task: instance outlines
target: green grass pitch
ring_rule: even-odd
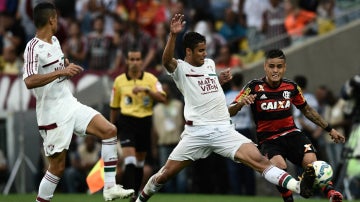
[[[250,197],[230,195],[192,194],[164,194],[160,193],[153,196],[148,202],[209,202],[265,202],[282,202],[282,199],[279,197],[266,197],[260,196]],[[101,194],[90,195],[84,194],[64,194],[56,193],[53,198],[52,202],[102,202],[104,201]],[[0,202],[34,202],[36,195],[34,194],[10,194],[6,196],[0,194]],[[328,202],[328,199],[322,198],[323,199],[316,198],[308,199],[304,199],[295,199],[295,201],[312,202]],[[114,200],[114,202],[128,202],[130,199],[117,199],[119,200]],[[354,200],[351,202],[360,202],[360,200]]]

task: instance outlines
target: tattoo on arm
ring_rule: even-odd
[[[324,129],[324,127],[325,129],[328,125],[327,121],[326,121],[322,118],[318,112],[308,105],[307,105],[301,110],[305,117],[306,117],[314,123]]]

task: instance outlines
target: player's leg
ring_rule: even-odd
[[[188,166],[192,161],[188,160],[184,161],[179,161],[171,160],[169,159],[166,163],[157,173],[150,177],[143,190],[138,197],[136,201],[137,202],[144,202],[148,200],[152,195],[159,191],[166,182],[173,177],[184,168]]]
[[[145,160],[147,153],[148,152],[136,152],[136,159],[135,174],[135,193],[133,199],[133,201],[135,201],[139,193],[141,184],[144,176],[144,170]]]
[[[96,114],[87,125],[86,133],[94,135],[98,137],[102,140],[102,144],[101,155],[104,162],[104,189],[103,193],[105,200],[112,200],[116,198],[126,198],[131,196],[134,192],[134,190],[130,189],[129,190],[123,189],[121,185],[116,185],[116,177],[115,179],[116,172],[116,168],[118,159],[117,152],[117,130],[115,126],[108,121],[100,114]]]
[[[339,191],[336,191],[334,187],[332,182],[330,181],[327,185],[322,188],[321,187],[323,194],[324,192],[324,195],[328,197],[330,201],[331,202],[342,202],[343,196]]]
[[[69,147],[73,133],[74,123],[74,119],[70,119],[65,122],[59,123],[51,123],[53,124],[39,126],[39,131],[43,139],[44,152],[49,162],[49,165],[45,174],[40,183],[37,199],[37,201],[46,202],[50,201],[59,182],[61,177],[62,177],[65,169],[66,151]]]
[[[217,126],[217,136],[212,136],[212,146],[215,152],[225,157],[230,158],[235,161],[239,161],[259,172],[264,176],[266,180],[276,185],[279,185],[297,193],[299,193],[304,197],[309,198],[309,190],[312,190],[313,185],[315,177],[314,169],[311,167],[307,168],[304,173],[303,178],[300,182],[293,178],[291,175],[277,167],[272,164],[269,159],[262,155],[256,146],[252,141],[236,131],[232,125],[227,126]],[[223,135],[224,133],[229,135]]]
[[[137,118],[132,118],[132,124],[133,128],[130,127],[134,134],[135,145],[136,153],[136,157],[134,187],[135,193],[131,201],[135,201],[139,192],[140,187],[143,179],[144,173],[145,157],[146,159],[147,152],[151,151],[151,141],[152,121],[152,117],[150,116],[151,117]]]
[[[266,180],[276,185],[279,185],[299,194],[306,198],[310,197],[312,192],[311,192],[313,185],[315,177],[314,171],[312,167],[307,168],[304,172],[305,176],[304,174],[302,181],[300,182],[295,179],[289,174],[283,170],[275,166],[264,156],[260,152],[257,148],[253,143],[245,143],[240,146],[235,155],[235,159],[242,162],[251,167],[257,171],[262,173]]]
[[[331,201],[329,202],[342,202],[343,197],[341,193],[335,189],[332,182],[330,180],[327,185],[321,188],[321,190],[326,197]],[[310,164],[315,161],[317,160],[316,155],[313,153],[305,153],[303,161],[303,166]]]
[[[286,171],[287,167],[287,164],[285,158],[287,155],[287,142],[285,137],[281,137],[274,140],[265,141],[264,143],[260,145],[261,150],[260,148],[262,154],[267,156],[270,160],[272,164],[281,169],[285,171]],[[284,187],[277,185],[276,186],[277,190],[278,190],[282,197],[284,202],[290,202],[294,201],[293,198],[292,191]]]
[[[291,162],[299,168],[303,167],[305,172],[303,174],[312,176],[312,179],[308,182],[312,184],[315,179],[315,174],[312,167],[310,163],[316,160],[315,149],[312,145],[310,140],[300,131],[294,131],[282,137],[272,140],[266,142],[261,145],[261,151],[263,154],[267,154],[273,164],[283,169],[287,169],[285,158]],[[293,201],[292,196],[284,190],[280,188],[278,188],[283,197],[284,201]],[[313,195],[313,191],[312,187],[304,191],[307,193],[305,194],[310,196]],[[306,179],[301,181],[307,183]]]
[[[148,200],[154,193],[158,192],[165,183],[173,177],[184,168],[186,167],[193,161],[200,158],[205,158],[211,154],[212,150],[209,146],[209,137],[210,131],[213,131],[213,127],[209,126],[185,126],[185,129],[181,135],[182,139],[180,141],[171,153],[168,159],[165,164],[157,173],[150,177],[143,190],[135,202],[144,202]]]
[[[64,171],[65,167],[66,150],[61,151],[63,152],[53,154],[52,156],[47,156],[49,163],[49,167],[42,179],[39,186],[38,193],[36,201],[41,202],[49,202],[53,196],[53,195],[62,175]]]
[[[272,157],[270,156],[269,156],[271,163],[278,167],[279,168],[285,171],[287,170],[287,165],[285,159],[280,155],[276,155]],[[290,202],[294,201],[292,193],[293,192],[288,189],[278,185],[276,185],[277,190],[278,190],[282,197],[284,202]]]
[[[132,198],[134,202],[136,198],[137,197],[142,180],[143,176],[143,169],[145,162],[146,152],[136,152],[136,150],[134,146],[133,146],[126,145],[122,146],[122,152],[124,160],[124,170],[121,182],[125,189],[133,189],[134,191],[134,195],[130,198]]]
[[[136,150],[134,145],[122,145],[122,151],[124,162],[124,167],[121,183],[126,189],[130,189],[130,188],[135,190],[135,177],[137,160],[136,157]]]

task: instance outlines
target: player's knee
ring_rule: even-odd
[[[108,124],[110,125],[106,128],[104,134],[105,132],[106,138],[110,138],[118,136],[117,135],[117,129],[115,125],[111,124]]]

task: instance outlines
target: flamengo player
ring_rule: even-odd
[[[69,148],[70,143],[73,133],[80,136],[88,134],[94,135],[102,140],[102,149],[101,153],[104,161],[104,169],[105,173],[104,178],[104,189],[103,196],[106,201],[118,198],[125,198],[131,196],[135,190],[126,190],[115,183],[116,165],[118,160],[116,146],[117,141],[116,132],[116,127],[105,119],[100,113],[93,109],[78,102],[71,92],[68,85],[68,78],[78,74],[84,70],[81,67],[72,63],[66,62],[58,40],[54,35],[57,29],[57,17],[55,5],[45,2],[35,6],[34,11],[34,22],[37,29],[35,37],[28,42],[24,54],[24,70],[23,79],[28,89],[33,89],[36,99],[36,112],[39,131],[44,140],[43,144],[45,153],[49,161],[49,166],[47,171],[40,184],[36,201],[39,202],[49,202],[53,196],[54,192],[61,177],[64,172],[66,153]]]
[[[225,96],[215,71],[215,65],[213,59],[206,59],[206,41],[204,36],[195,32],[189,32],[185,34],[183,43],[185,48],[185,59],[183,60],[173,58],[177,34],[182,31],[184,24],[183,15],[177,13],[172,19],[170,25],[170,35],[164,50],[162,59],[164,67],[174,80],[177,86],[184,96],[185,103],[184,116],[186,120],[186,126],[181,136],[181,140],[172,152],[164,166],[154,175],[150,178],[136,201],[141,202],[146,201],[156,192],[172,177],[193,161],[198,159],[205,158],[213,152],[233,160],[241,162],[251,167],[262,174],[268,181],[274,184],[279,184],[306,197],[311,193],[315,177],[314,169],[310,166],[305,170],[301,183],[296,180],[286,172],[272,165],[270,161],[264,156],[260,152],[252,141],[236,131],[231,121],[227,107]],[[221,81],[227,81],[230,77],[229,69],[220,76]]]
[[[295,83],[283,77],[286,71],[286,58],[283,52],[278,49],[274,49],[267,52],[264,65],[265,77],[261,79],[255,79],[251,81],[242,89],[229,108],[230,115],[235,115],[245,104],[250,105],[256,126],[257,138],[262,153],[268,157],[273,164],[285,170],[287,169],[286,158],[297,166],[306,168],[308,165],[317,160],[314,147],[311,142],[300,129],[296,127],[292,114],[292,104],[296,106],[307,118],[328,132],[335,143],[345,142],[345,137],[334,129],[312,108],[307,103],[302,94],[301,88]],[[334,189],[331,182],[323,188],[324,194],[329,198],[331,202],[342,202],[342,194]],[[293,202],[292,192],[284,187],[278,186],[277,187],[285,202]]]

